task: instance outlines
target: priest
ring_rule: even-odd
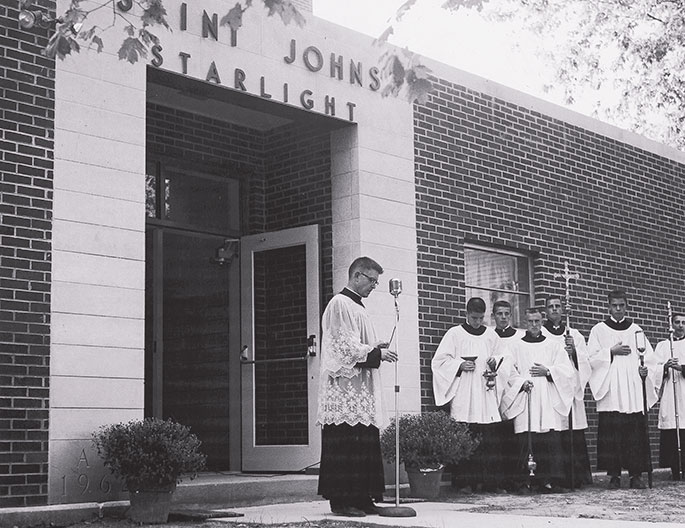
[[[573,367],[563,347],[559,342],[547,338],[541,333],[542,315],[537,308],[528,308],[526,312],[527,332],[512,348],[515,373],[511,377],[501,403],[503,416],[514,419],[514,429],[519,441],[521,456],[519,466],[523,478],[528,455],[529,439],[532,446],[532,455],[537,465],[534,484],[544,493],[559,492],[566,477],[563,459],[563,447],[561,433],[567,426],[566,420],[573,400]],[[521,491],[530,489],[522,486]]]
[[[332,513],[348,517],[359,517],[378,512],[374,502],[383,500],[384,480],[379,431],[383,423],[383,415],[379,367],[382,361],[394,362],[398,359],[396,353],[388,349],[388,343],[377,339],[374,327],[362,301],[375,289],[383,269],[377,262],[367,257],[359,257],[349,266],[347,286],[331,299],[324,312],[322,319],[321,367],[317,424],[322,425],[322,446],[318,493],[329,500]]]
[[[636,341],[636,333],[645,336],[639,325],[627,318],[628,300],[625,290],[613,290],[608,295],[609,317],[594,326],[591,330],[588,342],[588,351],[592,370],[589,382],[593,395],[597,403],[598,427],[597,468],[606,471],[610,479],[608,489],[619,489],[621,485],[621,470],[627,469],[630,477],[629,486],[634,489],[642,489],[646,487],[641,477],[643,472],[648,471],[650,451],[646,432],[647,418],[643,411],[643,378],[646,390],[647,410],[657,402],[656,357],[649,342],[645,337],[645,367],[641,367]]]

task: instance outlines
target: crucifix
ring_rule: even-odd
[[[572,279],[579,280],[579,274],[575,273],[571,275],[569,268],[569,262],[564,261],[564,273],[555,273],[553,278],[563,278],[565,282],[565,303],[566,325],[566,334],[567,346],[570,346],[568,342],[570,335],[570,313],[571,309],[570,292],[570,282]],[[571,489],[575,489],[575,471],[574,448],[573,412],[573,403],[575,400],[575,390],[568,418],[569,426],[570,441],[571,483]],[[575,347],[569,349],[569,356],[573,364],[574,362],[572,357]]]
[[[572,279],[579,280],[579,274],[575,273],[571,274],[569,269],[569,265],[568,261],[564,261],[564,273],[555,273],[553,278],[563,278],[565,281],[565,306],[567,334],[570,330],[569,322],[571,306],[570,297],[570,282]]]

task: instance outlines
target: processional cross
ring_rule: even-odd
[[[555,273],[553,278],[563,278],[565,281],[565,304],[566,320],[567,332],[570,328],[569,323],[569,317],[571,308],[570,293],[570,282],[573,278],[577,280],[581,277],[577,273],[571,274],[569,269],[569,265],[568,261],[564,261],[564,273]]]
[[[572,279],[579,280],[579,273],[570,274],[569,265],[568,261],[564,261],[564,273],[554,273],[554,278],[563,278],[565,281],[565,302],[566,324],[566,335],[570,336],[570,313],[571,309],[570,292],[570,282]],[[573,427],[573,402],[569,412],[568,420],[569,422],[569,428],[571,439],[570,443],[571,477],[571,489],[575,489],[575,471]],[[575,400],[575,392],[572,399]]]

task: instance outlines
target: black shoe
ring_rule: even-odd
[[[646,489],[647,486],[645,484],[642,480],[640,476],[634,476],[630,478],[630,488],[633,489]]]
[[[609,486],[608,484],[608,489],[612,490],[613,489],[620,489],[621,485],[621,478],[618,476],[612,476],[610,479]]]
[[[365,517],[366,513],[362,510],[352,506],[340,506],[342,507],[331,508],[332,513],[339,516],[350,517]]]
[[[366,514],[374,515],[379,513],[379,508],[373,502],[369,501],[369,502],[362,505],[361,505],[356,506],[356,508],[362,511]]]

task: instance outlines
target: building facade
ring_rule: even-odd
[[[86,50],[55,62],[40,55],[48,30],[18,27],[18,2],[0,6],[2,25],[2,203],[0,402],[0,507],[116,500],[122,489],[103,469],[89,439],[98,426],[148,416],[171,417],[190,426],[201,437],[211,471],[300,471],[319,462],[319,432],[314,422],[318,374],[319,317],[328,299],[345,284],[347,267],[355,256],[369,255],[385,266],[384,278],[400,277],[399,376],[401,413],[433,409],[430,360],[445,330],[462,322],[467,296],[512,300],[517,315],[549,294],[563,294],[563,283],[554,277],[566,260],[581,276],[574,285],[572,323],[585,334],[606,314],[606,291],[621,286],[630,292],[631,312],[653,343],[667,337],[666,300],[682,307],[682,189],[684,154],[428,59],[435,87],[426,105],[381,95],[378,48],[368,38],[308,15],[306,26],[284,25],[255,3],[236,32],[218,22],[227,10],[224,2],[165,0],[170,30],[157,30],[161,43],[150,56],[133,65],[117,59],[115,31],[101,54]],[[395,318],[393,299],[381,286],[367,303],[381,335],[391,335]],[[393,411],[393,367],[382,371],[388,411]],[[61,13],[67,2],[41,2],[42,9]],[[591,447],[597,427],[588,393]]]

